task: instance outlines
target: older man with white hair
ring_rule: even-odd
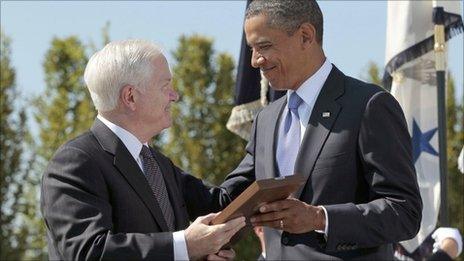
[[[166,60],[158,47],[152,43],[141,40],[128,40],[109,44],[92,56],[85,71],[85,81],[99,115],[90,130],[60,147],[51,160],[42,179],[41,206],[46,225],[50,259],[55,260],[121,259],[182,260],[208,257],[214,259],[229,259],[234,257],[233,251],[219,249],[245,224],[243,217],[218,225],[208,225],[216,214],[207,214],[225,207],[220,203],[219,196],[224,204],[229,202],[227,194],[219,188],[208,188],[201,181],[183,172],[161,153],[148,145],[152,138],[171,125],[170,105],[179,99],[171,84],[171,74]],[[190,226],[188,221],[196,218]]]

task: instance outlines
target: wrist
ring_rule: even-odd
[[[315,230],[319,230],[324,231],[325,229],[326,224],[326,220],[325,213],[322,207],[318,206],[314,208],[316,208],[315,229]]]
[[[441,249],[445,252],[453,259],[457,257],[458,251],[458,247],[457,243],[454,239],[450,238],[445,238],[440,244],[440,249]]]

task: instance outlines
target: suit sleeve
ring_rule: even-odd
[[[361,166],[362,174],[369,187],[369,202],[361,204],[348,203],[325,206],[327,210],[329,222],[328,233],[327,250],[339,250],[341,246],[346,249],[374,247],[387,243],[391,243],[409,239],[415,236],[419,229],[421,221],[422,203],[418,187],[417,180],[412,158],[412,146],[405,119],[401,108],[395,99],[389,94],[385,92],[379,92],[371,97],[366,106],[360,128],[357,153]]]
[[[246,147],[246,154],[242,160],[239,164],[226,178],[224,182],[221,186],[225,188],[229,194],[232,199],[234,199],[240,195],[244,190],[254,182],[256,178],[255,173],[255,154],[256,134],[258,122],[259,117],[260,113],[258,113],[254,120],[251,130],[250,134],[250,139]]]
[[[55,155],[51,161],[43,177],[42,184],[41,205],[42,211],[51,240],[48,244],[54,244],[59,256],[64,260],[133,259],[173,259],[173,250],[172,233],[113,233],[112,211],[105,181],[96,161],[87,153],[77,148],[70,146],[63,146]]]
[[[224,188],[206,184],[201,180],[183,171],[179,168],[174,166],[177,177],[180,182],[181,193],[186,204],[189,220],[195,220],[197,217],[220,211],[231,202],[230,196]]]
[[[251,136],[252,136],[246,148],[247,153],[244,158],[235,170],[227,176],[225,182],[219,186],[214,186],[206,185],[199,179],[185,173],[180,169],[175,166],[175,171],[181,182],[183,196],[186,202],[190,220],[194,220],[198,216],[220,211],[226,207],[229,203],[239,195],[255,180],[254,171],[254,139],[256,127],[256,119],[252,128]]]

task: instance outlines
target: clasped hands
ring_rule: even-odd
[[[259,209],[260,214],[254,215],[250,220],[253,226],[265,226],[297,234],[309,232],[315,230],[320,230],[324,231],[325,227],[325,215],[322,207],[317,206],[313,206],[294,198],[289,198],[277,201],[263,205]]]

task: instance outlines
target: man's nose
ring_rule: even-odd
[[[169,95],[170,101],[175,102],[177,102],[179,98],[179,96],[177,92],[173,89],[171,89],[169,93]]]
[[[252,51],[252,55],[251,62],[252,67],[257,68],[261,67],[264,63],[265,62],[265,58],[262,55],[255,51]]]

